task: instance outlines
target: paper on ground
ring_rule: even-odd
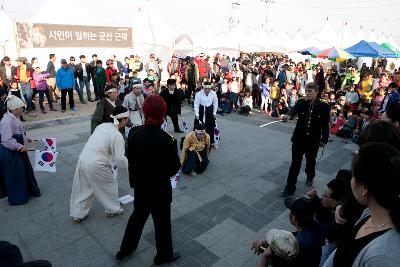
[[[134,197],[128,194],[129,195],[126,195],[122,197],[121,197],[118,199],[120,203],[125,204],[129,203],[134,201]]]

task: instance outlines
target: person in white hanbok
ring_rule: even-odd
[[[129,117],[131,124],[132,128],[134,128],[140,126],[144,124],[144,117],[142,109],[144,98],[142,94],[141,93],[141,84],[134,84],[132,87],[132,91],[124,97],[123,104],[123,106],[127,108],[129,111]],[[125,132],[128,134],[129,132],[127,128]]]
[[[124,128],[128,121],[129,112],[124,106],[117,106],[114,110],[109,123],[105,123],[98,125],[80,154],[77,164],[72,189],[70,204],[70,215],[74,220],[74,224],[79,223],[88,216],[91,207],[94,199],[96,199],[104,206],[107,217],[111,217],[121,214],[123,211],[118,200],[118,183],[112,172],[112,163],[115,162],[118,167],[123,167],[128,169],[128,161],[125,155],[125,143],[122,134],[118,131]]]

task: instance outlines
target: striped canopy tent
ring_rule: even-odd
[[[321,51],[315,55],[318,58],[325,58],[338,62],[342,62],[346,60],[354,58],[352,55],[347,52],[343,50],[338,48],[333,47]]]

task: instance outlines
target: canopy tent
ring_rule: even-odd
[[[242,41],[240,45],[240,49],[241,51],[252,52],[261,52],[265,51],[265,42],[263,42],[263,36],[266,32],[262,30],[263,31],[251,31],[247,38]],[[248,35],[245,33],[244,33],[244,34]]]
[[[361,41],[354,45],[345,49],[345,51],[346,51],[354,56],[359,57],[367,57],[378,58],[395,57],[394,53],[385,49],[381,47],[376,43],[372,42],[367,42],[363,40],[361,40]]]
[[[397,49],[392,46],[388,43],[382,43],[381,46],[382,47],[396,54],[399,59],[400,57],[400,50]]]
[[[291,40],[287,32],[283,31],[279,31],[278,35],[276,36],[271,36],[271,42],[266,45],[266,51],[271,52],[289,53],[292,50],[290,49],[292,48],[288,47],[291,42]]]
[[[342,62],[346,60],[354,58],[352,55],[345,51],[344,50],[333,47],[332,48],[326,49],[319,52],[315,55],[318,58],[327,58],[334,61],[338,62]]]
[[[395,48],[400,50],[400,46],[397,44],[392,35],[388,38],[388,41],[387,42],[393,46]]]
[[[15,37],[15,27],[14,23],[7,14],[4,9],[2,4],[1,3],[0,10],[0,42],[2,58],[3,57],[7,55],[12,58],[12,59],[17,57],[17,48]]]
[[[377,41],[378,44],[386,43],[388,42],[387,37],[382,31],[378,36]]]

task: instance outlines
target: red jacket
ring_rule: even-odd
[[[112,74],[115,72],[117,72],[111,67],[107,67],[105,71],[106,77],[106,79],[107,83],[111,82],[112,78]]]

